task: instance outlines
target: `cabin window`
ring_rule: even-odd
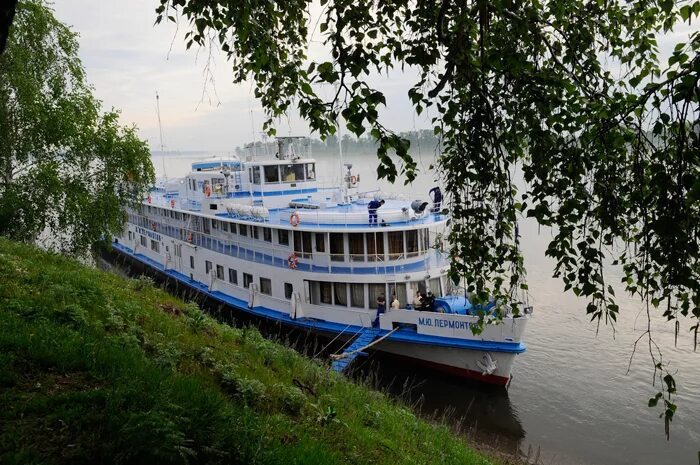
[[[151,250],[156,251],[154,252],[159,253],[159,242],[154,240],[151,240]]]
[[[221,224],[221,230],[225,232],[228,232],[228,225],[229,223],[222,221]]]
[[[331,261],[344,261],[344,238],[342,233],[330,233],[329,236],[330,249],[331,257]]]
[[[388,286],[388,292],[387,305],[390,306],[393,301],[394,295],[398,299],[400,304],[400,308],[406,308],[407,304],[407,292],[405,283],[390,283]]]
[[[281,165],[280,168],[282,180],[284,182],[295,182],[304,181],[304,164],[294,164],[292,165]]]
[[[218,205],[214,203],[211,203],[210,205],[210,209],[213,210],[218,210]]]
[[[248,234],[248,225],[242,224],[240,224],[239,227],[239,234],[242,236],[247,236]]]
[[[334,301],[335,305],[342,306],[347,306],[347,284],[345,283],[337,282],[333,284],[334,288]]]
[[[364,284],[352,283],[350,286],[350,297],[351,303],[350,301],[352,307],[361,308],[365,308],[364,295]]]
[[[252,168],[252,180],[253,184],[257,184],[259,185],[261,183],[260,168],[261,167],[257,166]]]
[[[208,261],[205,261],[205,273],[208,274],[212,268],[212,262]]]
[[[294,247],[295,253],[300,254],[304,258],[310,258],[312,255],[312,236],[310,232],[294,231],[293,238],[294,236]]]
[[[222,280],[224,280],[224,268],[222,265],[218,265],[217,263],[216,270],[216,275],[217,279]]]
[[[316,233],[315,235],[316,249],[317,252],[325,252],[325,234],[323,233]]]
[[[428,229],[424,229],[422,230],[423,236],[423,251],[426,252],[431,248],[429,231]]]
[[[147,241],[146,237],[142,235],[141,237],[140,235],[140,242],[141,246],[146,247],[147,247]]]
[[[391,259],[397,259],[402,258],[404,252],[403,231],[393,231],[388,233],[389,253]]]
[[[278,183],[280,179],[279,174],[279,170],[277,165],[272,166],[264,166],[264,173],[265,183]]]
[[[364,238],[364,233],[349,233],[348,236],[349,247],[350,261],[365,261]]]
[[[330,282],[319,282],[320,298],[320,302],[326,304],[331,304],[332,300],[332,290]]]
[[[219,221],[217,220],[212,220],[212,229],[219,229]]]
[[[189,257],[190,261],[190,268],[193,269],[195,268],[195,261],[193,256],[191,256]]]
[[[272,288],[271,281],[270,279],[261,277],[260,280],[260,292],[263,294],[268,295],[272,295]]]
[[[243,285],[246,289],[250,287],[250,285],[253,281],[253,277],[252,275],[247,273],[243,273]]]
[[[252,236],[254,239],[258,239],[259,238],[259,234],[258,227],[256,226],[250,226],[251,230]]]
[[[408,257],[418,256],[418,230],[409,230],[405,232],[406,236],[406,253]]]
[[[315,163],[305,164],[306,168],[306,180],[309,181],[314,180],[316,179],[315,174]]]
[[[230,268],[228,270],[228,279],[229,283],[236,285],[238,284],[237,273],[238,272],[234,269]]]
[[[284,287],[285,297],[287,299],[291,299],[293,294],[293,285],[290,283],[284,283]]]
[[[385,284],[380,284],[372,283],[368,284],[369,296],[369,307],[373,309],[378,309],[377,300],[380,295],[385,293]],[[386,294],[385,299],[386,301]]]
[[[368,261],[382,261],[384,256],[384,237],[383,233],[372,232],[374,233],[366,233],[367,249],[367,255]]]
[[[288,230],[280,229],[277,230],[278,236],[278,243],[281,245],[288,246],[289,244],[289,234]]]
[[[232,234],[236,234],[237,232],[237,224],[235,223],[230,223],[230,231]]]
[[[441,296],[442,294],[441,290],[440,279],[439,277],[435,277],[428,280],[428,287],[432,292],[435,296]]]
[[[263,240],[267,242],[272,242],[272,233],[271,228],[265,227],[262,228],[263,232]]]

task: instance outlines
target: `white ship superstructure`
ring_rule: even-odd
[[[515,355],[526,350],[521,338],[529,315],[506,316],[501,324],[487,326],[478,336],[470,328],[478,319],[477,310],[448,280],[449,257],[439,246],[448,222],[439,205],[376,192],[363,192],[359,178],[348,164],[340,186],[326,186],[318,180],[316,161],[303,152],[304,138],[279,138],[277,156],[264,159],[220,159],[196,162],[186,178],[170,181],[153,189],[138,209],[129,210],[125,231],[113,241],[115,249],[235,309],[302,328],[352,341],[347,353],[350,361],[358,349],[374,341],[373,349],[407,357],[444,371],[497,384],[507,384]],[[380,200],[385,201],[377,210],[376,224],[370,224],[369,210]],[[335,364],[342,370],[348,360]],[[424,296],[419,308],[416,295]]]

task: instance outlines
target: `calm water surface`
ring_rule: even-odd
[[[672,422],[670,442],[665,440],[661,409],[648,409],[646,401],[658,391],[652,385],[653,370],[646,343],[640,346],[627,373],[634,342],[646,329],[647,317],[640,304],[617,293],[620,306],[620,316],[615,332],[603,325],[597,333],[595,323],[590,323],[585,312],[585,301],[563,291],[563,283],[551,277],[554,262],[543,255],[552,233],[529,221],[523,221],[520,227],[531,299],[535,312],[526,333],[527,352],[517,358],[513,370],[514,378],[508,391],[417,370],[411,365],[380,357],[365,361],[359,376],[378,376],[380,386],[398,394],[402,393],[425,414],[464,424],[464,430],[479,439],[506,451],[541,450],[541,462],[564,465],[587,464],[621,465],[698,464],[700,445],[700,352],[694,352],[688,322],[682,322],[678,345],[674,346],[673,325],[652,317],[653,335],[675,374],[679,392],[676,401],[679,408]],[[428,167],[435,159],[430,152],[416,155],[422,173],[411,186],[393,185],[376,180],[376,158],[371,154],[350,154],[345,161],[354,165],[353,171],[361,175],[361,190],[380,188],[385,191],[410,193],[415,198],[427,199],[427,190],[435,184]],[[187,173],[191,162],[212,155],[208,153],[153,155],[157,175],[162,176],[164,166],[169,177],[180,177]],[[339,163],[336,155],[314,154],[318,162],[317,174],[338,177]],[[619,283],[622,274],[610,268],[605,282]]]

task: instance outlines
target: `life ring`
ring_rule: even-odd
[[[210,197],[211,195],[211,187],[208,183],[204,188],[204,192],[206,197]]]
[[[351,183],[352,185],[356,185],[358,181],[358,180],[356,175],[352,175],[351,178]]]
[[[152,222],[151,227],[152,230],[155,231],[157,230],[157,226],[156,222]]]
[[[293,270],[297,268],[298,266],[299,261],[297,255],[293,253],[289,255],[288,260],[288,267]]]
[[[290,216],[290,221],[289,219],[290,225],[292,225],[294,227],[298,226],[300,223],[300,217],[297,211],[294,211]]]
[[[170,207],[174,209],[175,207],[175,201],[176,200],[172,199],[170,201]]]
[[[186,242],[192,243],[193,239],[193,236],[192,232],[188,232],[186,240],[188,241]]]

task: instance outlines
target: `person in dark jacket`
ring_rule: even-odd
[[[430,211],[434,213],[439,213],[441,209],[442,195],[440,188],[437,186],[432,188],[429,192],[429,196],[433,195],[432,196],[434,206]]]
[[[373,200],[368,203],[369,222],[370,225],[377,224],[377,209],[384,205],[385,201],[383,200]]]

